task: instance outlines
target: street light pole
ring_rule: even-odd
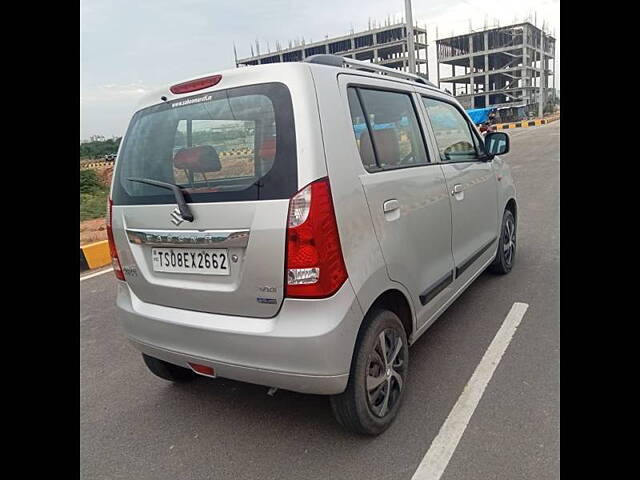
[[[409,65],[409,72],[415,75],[416,71],[415,47],[414,44],[414,33],[412,16],[411,5],[411,0],[405,0],[405,14],[407,37],[407,44]]]

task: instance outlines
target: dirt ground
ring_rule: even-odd
[[[80,222],[80,245],[83,245],[99,241],[107,240],[106,223],[106,219],[102,218],[89,220]]]
[[[83,245],[99,241],[107,240],[106,223],[106,218],[99,218],[80,222],[80,245]],[[106,186],[110,185],[113,171],[113,165],[95,169],[102,183]]]

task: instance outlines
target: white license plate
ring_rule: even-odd
[[[152,258],[153,270],[157,272],[182,273],[213,275],[230,275],[230,269],[227,249],[156,248],[155,248],[152,248]]]

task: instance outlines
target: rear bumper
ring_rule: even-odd
[[[119,282],[117,301],[119,318],[129,339],[136,348],[149,355],[188,368],[188,361],[214,367],[217,376],[305,393],[324,394],[340,394],[346,387],[354,345],[363,315],[348,280],[335,295],[329,299],[311,300],[286,299],[277,317],[264,319],[212,314],[178,309],[145,303],[138,299],[125,282]]]

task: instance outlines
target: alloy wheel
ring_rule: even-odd
[[[366,388],[369,407],[373,414],[379,417],[384,417],[394,406],[400,397],[400,393],[404,387],[405,364],[404,360],[405,356],[403,349],[407,348],[400,334],[392,328],[387,328],[380,333],[373,349],[368,358],[366,373]]]
[[[507,218],[505,223],[505,227],[503,233],[503,250],[505,262],[509,267],[512,264],[515,253],[516,245],[516,233],[515,224],[512,218]]]

